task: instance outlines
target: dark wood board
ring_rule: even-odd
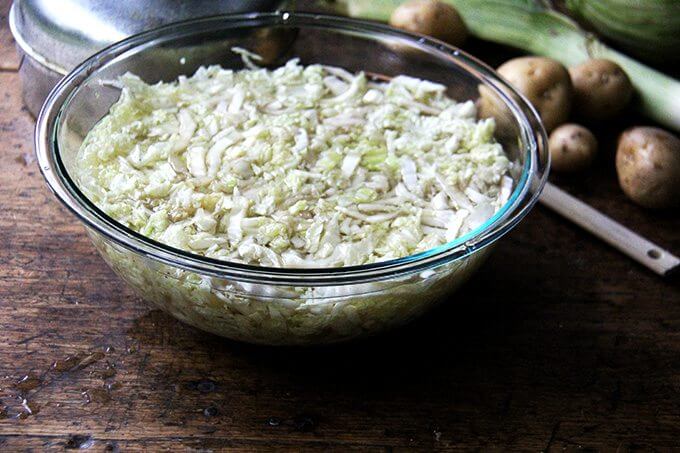
[[[14,42],[9,28],[8,21],[9,6],[11,2],[6,0],[0,0],[0,71],[11,70],[17,71],[19,64],[19,59],[15,50]]]
[[[300,349],[256,347],[227,341],[190,328],[142,302],[110,271],[96,253],[76,219],[60,206],[44,185],[32,153],[32,119],[21,105],[19,81],[4,20],[0,29],[0,69],[0,98],[0,447],[0,451],[87,449],[94,451],[171,450],[334,450],[338,451],[447,450],[566,450],[587,449],[628,451],[680,447],[680,284],[663,280],[539,205],[503,240],[479,274],[440,309],[407,327],[364,342],[321,348]],[[647,212],[628,202],[617,187],[611,157],[616,126],[602,128],[603,154],[594,170],[582,177],[556,180],[563,188],[672,251],[680,253],[680,219],[677,214]],[[472,43],[476,53],[502,52]],[[0,0],[0,15],[7,11],[8,0]]]

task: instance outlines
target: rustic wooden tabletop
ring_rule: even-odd
[[[32,145],[33,120],[22,106],[17,62],[6,18],[9,1],[0,2],[0,451],[88,448],[95,451],[124,451],[141,449],[262,450],[409,450],[488,449],[533,450],[589,449],[622,450],[680,447],[680,284],[663,280],[539,205],[518,228],[505,238],[479,274],[441,308],[406,328],[360,343],[313,349],[266,348],[234,343],[195,330],[144,304],[112,273],[95,252],[78,221],[61,206],[45,187],[34,159]],[[612,163],[614,128],[602,131],[604,152],[595,169],[583,177],[555,180],[563,188],[672,251],[680,253],[680,217],[676,214],[647,212],[629,203],[617,187]],[[484,57],[485,45],[473,44],[473,51]]]

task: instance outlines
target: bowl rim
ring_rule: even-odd
[[[176,22],[128,37],[101,50],[76,67],[55,86],[48,96],[37,119],[34,138],[40,170],[50,189],[63,204],[90,228],[129,250],[168,265],[205,275],[251,283],[300,286],[322,286],[372,282],[420,272],[462,259],[497,240],[509,231],[526,215],[536,202],[547,179],[549,164],[546,134],[537,112],[527,100],[489,66],[461,50],[436,39],[404,31],[374,22],[329,15],[282,11],[276,12],[216,15]],[[231,28],[290,27],[315,27],[392,38],[420,47],[459,66],[493,89],[519,121],[521,141],[529,146],[519,181],[508,201],[485,223],[462,237],[423,252],[396,259],[355,266],[316,268],[285,268],[248,265],[211,258],[174,248],[146,237],[113,220],[84,196],[65,168],[59,152],[59,121],[82,82],[108,63],[140,47],[153,43],[191,34],[202,23],[216,22],[226,30]]]

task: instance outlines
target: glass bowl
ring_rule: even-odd
[[[283,12],[217,16],[176,23],[134,36],[109,47],[87,60],[62,80],[50,94],[38,118],[35,139],[40,168],[51,190],[83,223],[93,243],[108,265],[145,299],[190,325],[225,337],[260,344],[313,344],[337,342],[375,333],[403,323],[423,313],[465,282],[480,266],[492,250],[492,244],[515,226],[533,206],[547,177],[548,159],[545,134],[535,110],[490,68],[460,50],[426,37],[410,34],[378,24],[337,17]],[[465,236],[440,247],[400,259],[353,267],[307,269],[269,268],[220,261],[188,253],[148,239],[109,218],[81,193],[73,170],[76,154],[86,134],[108,111],[121,92],[111,81],[130,70],[148,82],[169,81],[194,72],[201,65],[216,64],[237,70],[243,67],[241,58],[230,50],[236,45],[262,55],[265,66],[277,66],[296,56],[305,64],[328,64],[385,78],[405,74],[446,84],[449,96],[457,100],[486,100],[485,116],[494,116],[498,126],[496,136],[514,163],[515,188],[508,202],[485,224]]]

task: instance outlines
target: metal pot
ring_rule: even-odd
[[[128,36],[169,23],[197,17],[251,11],[270,11],[281,4],[282,0],[125,0],[107,1],[85,0],[15,0],[10,10],[9,19],[10,28],[16,42],[21,63],[19,71],[22,82],[24,103],[32,114],[37,116],[45,98],[58,81],[79,63],[99,50]]]

